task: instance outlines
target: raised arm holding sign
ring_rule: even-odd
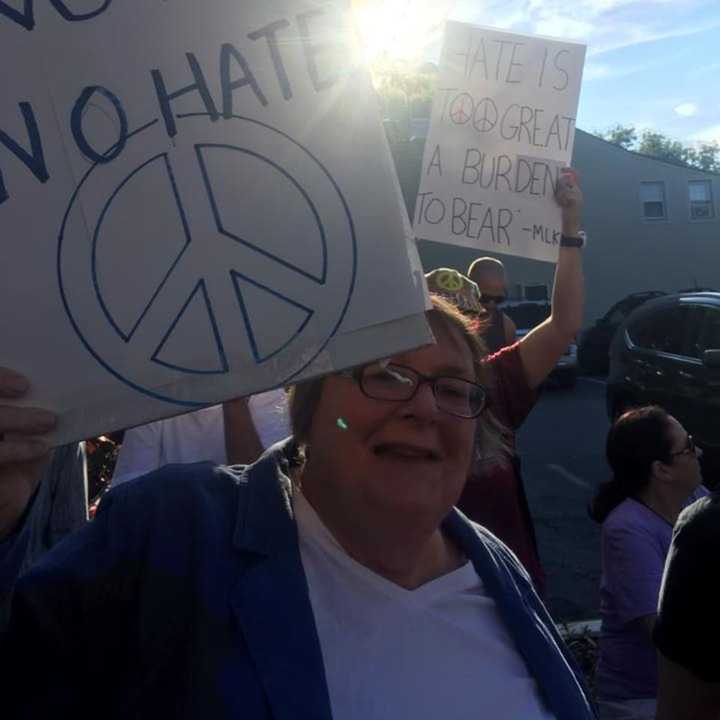
[[[585,298],[581,251],[584,241],[581,236],[581,216],[583,204],[582,191],[572,170],[561,174],[558,184],[557,200],[562,216],[562,233],[554,281],[550,317],[523,337],[520,343],[520,350],[528,383],[531,388],[537,388],[548,376],[558,360],[581,330]]]

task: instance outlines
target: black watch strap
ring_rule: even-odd
[[[585,236],[583,232],[577,236],[571,236],[561,235],[560,246],[562,247],[566,247],[583,248],[585,245]]]

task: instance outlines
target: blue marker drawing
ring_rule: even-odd
[[[253,364],[262,372],[271,372],[274,384],[287,384],[310,364],[336,334],[346,314],[355,286],[357,248],[354,223],[343,193],[327,168],[307,149],[285,133],[256,120],[236,115],[216,122],[207,114],[176,115],[177,127],[207,141],[172,145],[157,119],[126,133],[86,172],[69,202],[58,236],[57,277],[63,307],[76,334],[95,361],[119,381],[144,395],[187,407],[201,406],[213,401],[187,386],[181,399],[161,389],[200,375],[223,375]],[[231,219],[225,216],[229,207],[218,200],[225,170],[238,161],[244,172],[254,166],[267,178],[269,198],[292,197],[293,207],[302,214],[305,233],[288,226],[286,240],[279,236],[270,250],[251,228],[242,229],[244,214],[234,208]],[[154,227],[174,228],[164,244],[153,246],[152,268],[141,266],[152,238],[132,233],[142,220],[126,230],[123,215],[136,197],[153,198],[159,191],[167,194],[163,212],[173,212],[172,223],[154,217]],[[132,267],[133,256],[138,263],[138,278],[117,279],[113,262],[122,259],[121,267]],[[195,177],[178,176],[179,159],[183,168],[195,168]],[[87,243],[83,217],[91,227],[91,243]],[[284,247],[293,249],[293,260],[283,256]],[[143,207],[151,213],[154,206],[149,200]],[[153,376],[152,386],[144,378]]]

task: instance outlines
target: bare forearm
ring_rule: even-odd
[[[582,326],[585,292],[582,265],[582,249],[570,247],[561,247],[556,268],[552,299],[551,320],[556,329],[568,343],[576,336]]]
[[[584,281],[582,269],[582,249],[560,246],[552,297],[552,307],[550,317],[526,335],[520,342],[519,350],[529,388],[537,388],[546,378],[581,328],[584,302]],[[580,230],[583,198],[573,171],[566,169],[563,173],[558,184],[556,199],[562,211],[562,234],[568,237],[577,237]]]
[[[556,330],[562,334],[563,340],[570,342],[578,333],[582,325],[584,305],[584,280],[582,268],[582,250],[578,248],[560,246],[553,291],[551,319]],[[567,169],[563,172],[558,198],[562,214],[562,236],[573,238],[578,237],[581,231],[583,199],[574,171]]]

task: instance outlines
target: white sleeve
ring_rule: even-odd
[[[110,487],[113,487],[136,478],[160,467],[161,452],[162,454],[160,422],[152,422],[126,431],[114,471]]]
[[[277,442],[291,435],[286,392],[282,389],[275,389],[251,396],[249,400],[250,413],[259,439],[264,449]]]

